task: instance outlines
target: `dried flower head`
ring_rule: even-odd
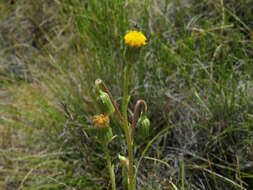
[[[147,40],[146,36],[141,32],[137,31],[130,30],[132,31],[128,31],[126,35],[124,36],[125,44],[126,44],[131,47],[136,48],[138,48],[146,45],[147,44]]]
[[[96,127],[101,128],[107,128],[109,123],[109,117],[107,115],[101,114],[97,114],[99,115],[95,115],[93,118],[93,122]]]

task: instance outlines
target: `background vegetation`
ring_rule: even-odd
[[[174,190],[173,183],[178,189],[209,190],[253,189],[253,106],[252,102],[253,76],[253,4],[252,0],[113,0],[8,0],[1,0],[0,5],[0,152],[0,189],[15,190],[98,189],[109,189],[110,185],[105,165],[105,160],[95,139],[90,132],[85,130],[85,125],[90,124],[92,115],[99,113],[100,109],[95,100],[94,83],[95,79],[100,78],[104,80],[120,105],[121,99],[123,56],[124,45],[121,37],[130,29],[139,29],[149,37],[149,45],[142,49],[140,60],[135,66],[135,74],[131,80],[131,109],[138,98],[147,100],[151,125],[151,133],[148,138],[139,142],[135,149],[136,163],[140,164],[137,181],[140,189],[159,190],[163,189]],[[111,155],[116,163],[118,153],[125,154],[126,148],[119,136],[111,145]],[[121,178],[121,168],[116,164],[117,183],[120,190]],[[114,126],[114,131],[121,130]]]

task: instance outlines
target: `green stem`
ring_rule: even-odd
[[[123,126],[126,140],[127,144],[128,152],[128,158],[129,162],[128,175],[129,181],[128,186],[128,190],[135,190],[134,173],[134,163],[133,146],[133,142],[131,138],[131,133],[129,127],[128,116],[127,116],[129,97],[128,90],[130,75],[130,69],[131,69],[129,65],[127,65],[124,70],[123,92],[122,108],[123,118]]]
[[[109,154],[109,151],[107,147],[104,148],[105,155],[106,153],[107,167],[109,172],[112,188],[112,190],[116,190],[115,175],[114,171],[114,167],[111,162],[111,158]]]

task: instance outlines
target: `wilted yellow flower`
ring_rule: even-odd
[[[131,47],[136,48],[142,47],[143,46],[147,44],[147,40],[146,36],[141,32],[137,31],[130,30],[132,31],[128,31],[126,35],[124,36],[125,44],[126,44]]]
[[[95,115],[93,118],[93,121],[94,125],[98,127],[99,128],[107,128],[109,123],[109,117],[107,115],[101,114],[97,114],[99,115]]]

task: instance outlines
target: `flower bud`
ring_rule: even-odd
[[[106,115],[110,115],[114,113],[115,109],[113,104],[108,94],[105,92],[101,90],[99,92],[99,100],[102,106],[102,108],[104,112]]]
[[[123,188],[126,189],[127,189],[129,181],[128,178],[129,161],[126,157],[119,155],[118,155],[118,157],[120,161],[122,166],[122,170],[123,184]]]
[[[146,115],[141,115],[137,123],[137,135],[142,139],[144,139],[149,136],[150,121]]]
[[[128,170],[129,166],[129,161],[126,157],[119,155],[118,156],[118,157],[123,167],[127,168]]]

